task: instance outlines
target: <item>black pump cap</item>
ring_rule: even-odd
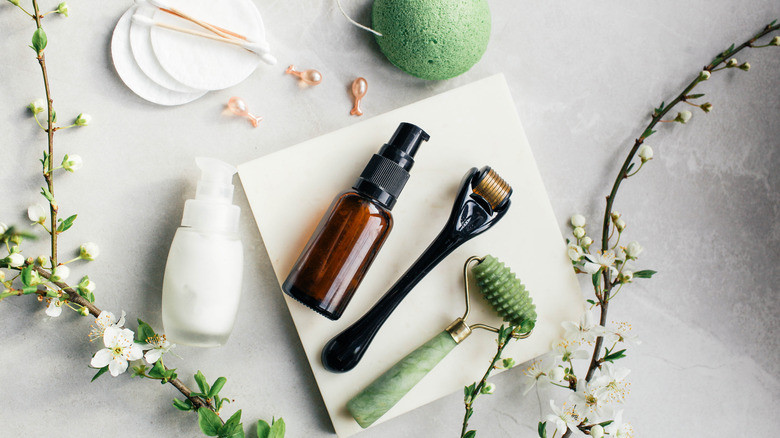
[[[414,163],[413,158],[423,141],[428,141],[430,136],[418,126],[405,122],[400,124],[388,143],[384,144],[377,154],[373,155],[353,187],[357,191],[376,200],[388,209],[392,209],[397,199],[409,178],[409,173]]]

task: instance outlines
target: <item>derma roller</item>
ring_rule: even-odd
[[[378,331],[393,311],[414,286],[443,259],[462,244],[489,229],[503,217],[509,208],[512,189],[492,168],[486,166],[481,169],[471,168],[464,177],[450,216],[446,224],[438,236],[406,272],[365,315],[352,325],[328,342],[322,352],[322,362],[326,369],[335,372],[346,372],[355,367],[362,357]]]
[[[515,337],[521,339],[528,337],[535,325],[537,316],[533,302],[526,289],[513,273],[493,256],[488,255],[483,258],[472,257],[467,260],[464,266],[464,275],[466,307],[464,315],[456,320],[443,331],[408,355],[383,374],[356,396],[348,402],[347,408],[361,427],[366,428],[372,424],[389,410],[435,367],[453,348],[470,335],[473,329],[480,328],[496,332],[496,328],[481,324],[466,324],[470,309],[468,283],[468,269],[473,262],[477,262],[472,271],[481,292],[493,308],[508,324],[517,327]]]

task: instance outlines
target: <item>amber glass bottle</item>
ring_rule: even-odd
[[[401,123],[390,141],[374,154],[351,190],[342,193],[336,197],[305,247],[283,285],[283,290],[289,295],[325,316],[334,320],[340,317],[391,231],[393,222],[390,212],[409,177],[409,172],[414,162],[413,158],[421,143],[430,137],[420,127],[407,123]]]

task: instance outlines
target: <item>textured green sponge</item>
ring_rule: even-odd
[[[482,293],[497,313],[508,323],[521,328],[520,332],[529,332],[535,325],[537,316],[533,302],[525,287],[510,269],[492,255],[486,255],[481,262],[472,269],[473,273]]]
[[[434,80],[448,79],[464,73],[477,63],[486,50],[490,34],[491,24],[490,13],[487,0],[374,0],[372,14],[372,27],[383,35],[375,37],[381,50],[391,62],[409,74],[425,79]]]

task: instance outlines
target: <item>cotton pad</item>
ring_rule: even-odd
[[[153,25],[150,29],[152,46],[156,57],[164,70],[178,82],[196,89],[219,90],[238,84],[247,78],[257,67],[261,59],[258,55],[235,45],[229,44],[158,27]],[[251,0],[214,1],[210,0],[166,0],[166,5],[184,12],[191,16],[242,35],[253,41],[266,42],[265,31],[259,12]],[[157,9],[153,16],[153,21],[202,32],[203,28]]]
[[[135,7],[127,11],[120,19],[115,28],[111,43],[111,52],[115,68],[122,81],[136,94],[146,100],[162,105],[178,105],[190,102],[204,95],[207,91],[201,91],[185,93],[166,88],[151,80],[140,68],[136,63],[131,49],[130,36],[131,18],[135,11]]]
[[[130,44],[135,61],[144,74],[157,84],[174,91],[189,93],[204,91],[187,86],[177,81],[163,69],[153,51],[151,42],[150,27],[136,22],[132,22],[130,28]],[[148,6],[138,6],[135,13],[151,18],[154,13],[155,9]]]

